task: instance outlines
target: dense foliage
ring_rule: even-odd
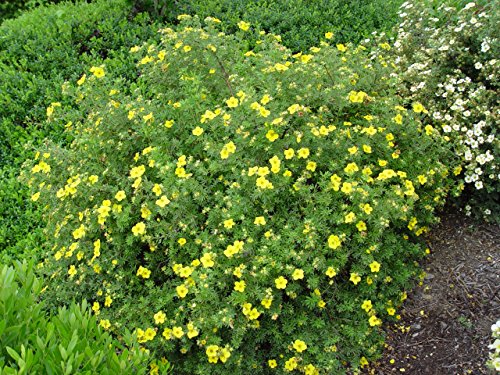
[[[42,291],[43,282],[34,276],[32,267],[26,263],[17,263],[15,267],[1,266],[0,271],[0,374],[31,374],[35,373],[60,374],[78,373],[83,374],[108,374],[131,373],[145,374],[149,372],[148,365],[151,361],[151,369],[155,368],[168,370],[168,364],[154,361],[136,345],[128,333],[124,341],[129,344],[130,348],[124,346],[101,328],[86,302],[79,304],[72,303],[70,307],[61,307],[55,315],[46,318],[44,311],[44,304],[38,302]]]
[[[65,80],[76,79],[87,66],[105,61],[108,66],[112,66],[119,75],[134,80],[137,74],[134,63],[128,53],[129,48],[140,41],[156,37],[156,28],[145,14],[129,19],[130,8],[125,0],[107,1],[97,1],[92,4],[64,4],[42,7],[26,13],[16,19],[5,21],[0,27],[0,139],[0,225],[0,247],[3,257],[19,256],[26,249],[35,250],[39,242],[34,240],[40,237],[40,216],[27,199],[26,188],[17,182],[17,176],[21,162],[33,153],[24,149],[26,143],[40,144],[45,137],[62,142],[64,126],[41,125],[46,116],[46,108],[53,102],[63,101],[61,87]]]
[[[47,110],[49,124],[67,124],[67,134],[74,139],[68,149],[49,142],[26,167],[24,178],[32,188],[31,200],[46,208],[48,249],[43,268],[51,279],[45,296],[54,306],[65,302],[69,296],[92,300],[94,312],[111,323],[108,329],[119,334],[126,327],[135,330],[138,341],[181,364],[177,371],[188,374],[236,373],[298,370],[307,374],[342,372],[346,368],[356,368],[375,356],[382,340],[379,327],[381,320],[395,315],[411,276],[419,271],[415,262],[425,251],[415,240],[434,220],[434,209],[443,203],[452,185],[454,160],[446,144],[433,127],[422,125],[426,110],[418,101],[405,108],[394,94],[393,70],[384,60],[372,61],[364,49],[342,44],[330,45],[327,37],[308,53],[293,54],[279,42],[281,38],[258,30],[242,21],[235,36],[219,33],[219,20],[211,18],[203,28],[197,20],[185,15],[180,30],[164,29],[161,43],[133,47],[142,75],[133,90],[107,65],[95,66],[65,86],[66,100],[77,100],[81,110],[66,115],[65,105],[53,104]],[[258,38],[255,49],[247,50],[246,35],[252,33]]]
[[[405,2],[399,13],[401,20],[394,46],[390,53],[398,67],[398,76],[401,80],[401,95],[409,101],[419,101],[426,104],[429,115],[426,122],[434,125],[453,145],[456,154],[462,161],[463,170],[460,177],[465,187],[466,209],[467,214],[473,213],[485,219],[500,222],[500,141],[498,137],[499,94],[500,42],[498,1],[480,1],[476,4],[461,2],[456,6],[451,6],[447,2],[434,7],[432,1]]]
[[[234,32],[238,29],[237,24],[241,19],[249,22],[263,30],[282,36],[284,45],[296,52],[306,51],[311,47],[318,44],[325,32],[333,32],[333,41],[341,43],[350,42],[356,43],[362,39],[370,36],[374,30],[389,31],[397,21],[397,9],[404,0],[323,0],[319,1],[299,0],[282,0],[278,1],[256,0],[186,0],[179,1],[168,0],[131,0],[138,10],[148,11],[154,16],[172,23],[177,23],[176,17],[181,14],[197,15],[202,19],[206,17],[215,17],[224,21],[223,30],[230,33]],[[251,44],[258,39],[250,35],[246,38]]]

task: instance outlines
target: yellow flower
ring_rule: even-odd
[[[122,190],[118,191],[115,195],[115,199],[118,201],[121,201],[126,198],[126,195],[124,191]]]
[[[230,229],[235,225],[234,221],[231,217],[231,219],[228,219],[223,222],[225,228]]]
[[[86,233],[85,230],[85,228],[83,224],[81,224],[80,227],[73,231],[72,236],[73,234],[74,239],[80,239],[84,237]]]
[[[371,204],[367,203],[365,205],[361,204],[360,207],[367,215],[370,215],[373,210],[373,208],[369,205]]]
[[[165,328],[162,334],[163,336],[166,340],[170,340],[172,337],[172,329],[168,328]]]
[[[179,338],[180,338],[184,335],[184,331],[183,331],[182,327],[180,327],[174,326],[172,329],[172,333],[174,337]]]
[[[227,106],[230,108],[236,108],[238,106],[239,102],[237,98],[233,97],[232,97],[227,100],[226,101]]]
[[[70,265],[68,272],[68,274],[72,277],[77,274],[77,271],[75,266],[74,265]]]
[[[311,364],[308,364],[308,365],[304,367],[304,374],[307,375],[319,375],[319,373],[315,366]]]
[[[348,194],[352,192],[352,184],[348,182],[344,182],[342,185],[341,190],[343,193]]]
[[[180,285],[176,287],[176,290],[177,294],[180,298],[184,298],[187,294],[189,290],[184,285]]]
[[[416,178],[418,178],[419,183],[423,185],[424,184],[427,182],[427,178],[425,176],[421,175],[420,175]]]
[[[111,325],[110,321],[106,319],[107,320],[101,319],[99,325],[106,330],[109,329],[109,328]]]
[[[417,102],[415,103],[413,103],[412,108],[415,113],[420,113],[425,111],[425,109],[423,105],[421,103]]]
[[[297,155],[298,153],[298,158],[301,158],[306,159],[310,154],[310,150],[307,148],[301,148],[300,150],[299,148]]]
[[[216,345],[208,345],[206,349],[206,355],[209,357],[216,357],[219,349],[220,348]]]
[[[359,170],[359,169],[356,163],[352,162],[354,163],[349,163],[344,169],[345,172],[349,174],[351,174]]]
[[[344,52],[347,51],[347,47],[345,45],[341,44],[337,44],[336,46],[337,48],[340,52]]]
[[[356,285],[361,281],[361,277],[356,273],[351,273],[349,281],[350,280],[355,285]]]
[[[200,259],[201,262],[203,267],[205,268],[209,268],[214,266],[214,263],[212,253],[205,253]]]
[[[136,179],[140,177],[144,174],[145,170],[145,166],[144,165],[140,165],[140,166],[135,167],[130,170],[130,177]]]
[[[309,161],[306,166],[306,169],[310,171],[314,172],[317,166],[317,163],[312,161]]]
[[[146,279],[150,277],[151,271],[144,267],[140,266],[139,267],[136,274],[138,276],[140,276]]]
[[[289,371],[293,371],[298,365],[297,360],[295,357],[293,357],[291,358],[285,362],[285,369]]]
[[[155,201],[156,205],[157,205],[162,208],[163,208],[170,203],[170,200],[164,195],[159,199]]]
[[[98,179],[98,176],[94,175],[92,175],[88,177],[89,182],[92,184],[93,184],[97,183]]]
[[[277,363],[276,360],[272,359],[270,360],[268,360],[268,365],[270,368],[274,368],[277,367]]]
[[[77,85],[79,86],[83,85],[86,79],[86,74],[83,74],[81,78],[77,81]]]
[[[244,21],[240,21],[239,23],[238,21],[238,26],[241,30],[246,31],[248,31],[250,27],[250,24]]]
[[[390,307],[386,309],[388,310],[387,311],[390,316],[393,316],[395,314],[396,310],[394,308]]]
[[[366,153],[372,153],[372,149],[371,146],[367,145],[363,145],[363,151]]]
[[[137,236],[145,234],[146,230],[146,227],[144,223],[142,222],[138,222],[133,228],[132,226],[132,231],[135,237],[136,236]]]
[[[298,352],[300,353],[306,350],[307,348],[307,346],[305,342],[297,339],[293,344],[293,348]]]
[[[317,304],[319,308],[324,308],[326,305],[325,301],[323,300],[319,300]]]
[[[282,276],[281,276],[274,280],[276,281],[275,282],[276,288],[281,289],[285,289],[288,281],[287,280],[287,279]]]
[[[245,281],[238,281],[234,283],[234,290],[240,292],[244,292],[246,285]]]
[[[162,311],[158,311],[154,316],[155,324],[163,324],[165,322],[166,314]]]
[[[379,272],[381,265],[381,264],[376,261],[374,261],[368,266],[370,266],[371,272]]]
[[[367,229],[367,227],[365,222],[363,221],[359,221],[356,225],[357,228],[360,232],[368,230]]]
[[[331,278],[337,275],[336,270],[332,267],[328,267],[327,271],[324,273],[329,277]]]
[[[365,300],[361,306],[361,308],[367,312],[369,312],[372,308],[372,304],[371,300]]]
[[[374,315],[369,318],[369,322],[370,326],[374,326],[381,325],[382,323],[380,319],[379,319]]]
[[[184,238],[180,238],[178,241],[178,242],[180,246],[184,246],[186,244],[187,240]]]
[[[301,269],[295,269],[292,275],[292,278],[295,280],[303,279],[304,277],[304,271]]]
[[[105,73],[103,68],[101,67],[91,67],[90,70],[90,72],[94,74],[95,77],[100,78],[104,77]]]
[[[333,249],[336,249],[341,246],[341,241],[339,237],[335,235],[330,235],[328,239],[328,246]]]
[[[200,136],[204,131],[204,129],[198,126],[196,127],[192,130],[192,134],[196,136]]]
[[[294,154],[295,153],[293,148],[289,148],[289,149],[284,150],[285,159],[287,159],[288,160],[293,158]]]
[[[40,192],[38,192],[36,193],[31,196],[31,200],[34,202],[35,202],[39,199],[40,195]]]
[[[261,304],[264,308],[269,309],[272,303],[272,299],[268,298],[264,298],[261,302]]]
[[[264,217],[262,216],[260,216],[255,218],[254,223],[256,225],[265,225],[266,223],[266,221]]]
[[[325,34],[325,38],[328,39],[332,39],[334,35],[332,32],[328,32],[326,33]]]
[[[271,129],[266,133],[266,137],[270,142],[274,142],[275,140],[279,138],[279,136],[275,131]]]
[[[223,364],[224,364],[231,355],[230,350],[227,348],[221,348],[219,352],[219,358]]]

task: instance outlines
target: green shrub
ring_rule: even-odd
[[[33,157],[24,147],[28,143],[40,144],[46,136],[58,142],[66,142],[63,135],[64,124],[44,122],[47,116],[47,107],[54,102],[66,104],[60,90],[65,81],[78,79],[89,64],[99,64],[104,61],[125,79],[134,80],[138,77],[135,65],[128,52],[130,47],[141,41],[156,37],[156,28],[145,14],[129,18],[130,8],[125,0],[100,1],[90,4],[80,3],[75,5],[68,3],[38,8],[24,14],[17,19],[5,21],[0,27],[0,173],[0,248],[4,256],[19,256],[26,249],[37,249],[40,244],[29,240],[39,235],[40,214],[33,211],[23,188],[16,181],[16,169],[28,157]]]
[[[129,333],[123,340],[131,346],[127,347],[110,336],[100,325],[106,327],[102,319],[99,325],[96,317],[91,314],[90,307],[85,301],[80,304],[72,303],[69,308],[60,308],[56,315],[46,317],[43,308],[43,304],[38,301],[43,290],[41,281],[35,277],[31,266],[26,263],[17,263],[15,267],[1,266],[0,271],[0,372],[4,374],[28,374],[32,373],[63,374],[77,373],[86,374],[113,374],[134,373],[145,374],[149,372],[148,366],[151,362],[151,369],[160,367],[146,353],[133,345]],[[170,365],[159,362],[166,372]]]
[[[415,103],[414,110],[402,107],[394,93],[392,70],[385,61],[371,61],[363,49],[347,45],[330,46],[326,40],[309,54],[293,54],[272,35],[259,32],[243,22],[237,35],[221,35],[213,18],[203,30],[196,19],[187,19],[178,32],[165,28],[161,44],[133,47],[142,75],[134,89],[126,90],[108,66],[89,68],[84,79],[67,85],[67,98],[79,101],[81,120],[66,128],[73,141],[68,148],[48,143],[26,166],[23,178],[32,186],[32,200],[46,208],[48,248],[43,269],[50,282],[44,297],[54,306],[66,303],[69,296],[91,300],[94,312],[112,323],[111,330],[119,334],[126,327],[134,331],[139,342],[179,364],[178,374],[249,374],[266,374],[295,368],[307,374],[335,374],[358,367],[377,355],[382,339],[380,321],[395,315],[425,250],[416,240],[434,220],[433,210],[443,202],[452,184],[447,172],[454,167],[452,154],[432,127],[421,125],[425,115]],[[65,123],[65,107],[53,107],[49,121]],[[246,50],[248,32],[260,36],[253,51]]]
[[[403,0],[390,0],[380,1],[356,0],[352,1],[334,0],[311,1],[307,0],[283,0],[279,1],[257,0],[187,0],[175,2],[166,0],[160,1],[135,0],[139,8],[146,9],[151,9],[152,14],[158,15],[158,8],[167,6],[170,11],[166,12],[163,18],[171,22],[175,22],[175,16],[185,13],[199,16],[203,18],[210,16],[218,18],[224,21],[224,30],[228,32],[236,32],[238,21],[243,20],[258,26],[262,29],[282,36],[284,45],[296,52],[301,51],[307,51],[311,46],[316,45],[326,32],[334,32],[334,42],[342,43],[349,42],[357,42],[369,36],[375,30],[389,30],[397,21],[397,9]]]
[[[425,1],[414,3],[405,3],[400,10],[401,21],[391,54],[398,67],[398,74],[401,80],[401,94],[409,101],[419,101],[425,104],[430,114],[426,121],[434,126],[453,143],[456,154],[462,161],[462,170],[459,176],[465,187],[466,214],[474,213],[486,219],[500,222],[500,141],[498,137],[499,89],[500,43],[498,25],[500,21],[497,1],[479,1],[473,4],[462,1],[444,2]]]

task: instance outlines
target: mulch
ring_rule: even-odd
[[[500,318],[500,226],[474,222],[457,211],[450,210],[442,214],[441,223],[434,228],[426,239],[431,252],[422,265],[426,274],[421,283],[408,294],[408,298],[400,310],[401,320],[394,324],[386,326],[386,345],[382,358],[364,372],[375,375],[400,374],[459,375],[464,374],[495,374],[484,365],[488,359],[489,350],[487,346],[492,343],[490,326]]]

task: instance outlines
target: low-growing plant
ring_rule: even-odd
[[[494,324],[492,325],[491,329],[494,342],[487,347],[493,352],[490,352],[489,357],[488,366],[496,371],[500,371],[500,319]]]
[[[497,1],[479,1],[475,3],[462,1],[424,1],[404,3],[399,12],[401,22],[398,27],[397,36],[390,51],[398,68],[398,74],[401,80],[401,95],[409,101],[424,102],[429,113],[426,121],[436,127],[454,146],[455,151],[462,160],[462,168],[458,175],[465,187],[466,213],[479,215],[488,220],[500,222],[500,166],[498,162],[500,155],[500,142],[498,138],[499,90],[499,48],[500,42],[498,28],[499,18]]]
[[[107,329],[119,335],[126,328],[133,330],[139,343],[163,355],[177,365],[177,374],[301,372],[307,374],[335,374],[367,364],[367,360],[376,357],[382,341],[381,321],[394,317],[425,251],[417,239],[435,219],[433,210],[443,203],[452,185],[453,155],[435,129],[421,122],[426,116],[420,103],[403,107],[395,93],[393,70],[384,60],[372,61],[362,47],[330,44],[328,38],[308,53],[294,54],[279,43],[280,37],[255,30],[251,24],[241,21],[236,35],[221,34],[218,19],[208,18],[204,27],[197,19],[182,15],[180,30],[162,29],[162,43],[140,45],[131,49],[142,74],[137,85],[127,90],[108,66],[93,66],[78,80],[65,85],[66,101],[78,100],[79,114],[71,113],[66,132],[74,139],[69,148],[48,142],[27,165],[22,177],[31,187],[31,199],[46,209],[48,248],[42,270],[50,280],[44,297],[53,307],[65,303],[71,297],[90,299],[94,313],[110,323]],[[65,105],[51,105],[47,111],[49,123],[67,124]],[[246,33],[260,36],[254,49],[247,50]]]
[[[123,340],[129,347],[123,345],[102,328],[106,322],[102,320],[99,325],[96,317],[91,314],[90,306],[84,301],[80,304],[72,303],[69,308],[64,307],[59,309],[57,314],[46,317],[43,304],[38,302],[42,290],[42,282],[35,276],[31,264],[17,262],[15,267],[3,265],[0,269],[0,374],[30,374],[34,373],[63,374],[77,373],[82,374],[109,374],[132,373],[146,374],[153,370],[157,373],[160,369],[166,374],[169,369],[169,363],[152,361],[149,355],[134,345],[130,334],[126,335]]]

